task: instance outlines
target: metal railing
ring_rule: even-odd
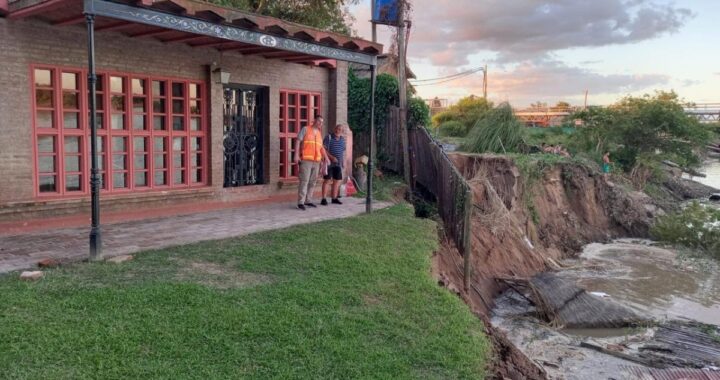
[[[412,153],[411,157],[413,178],[414,182],[418,183],[435,196],[437,203],[438,212],[443,222],[448,235],[454,242],[463,256],[464,287],[467,292],[469,288],[471,265],[470,260],[472,251],[471,220],[473,205],[472,189],[464,177],[458,170],[437,141],[432,138],[425,128],[417,128],[409,131]]]

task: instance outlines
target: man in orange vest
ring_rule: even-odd
[[[312,201],[312,196],[319,173],[320,164],[327,156],[323,144],[322,131],[323,117],[315,114],[315,118],[311,126],[303,127],[298,134],[295,145],[295,160],[299,165],[299,170],[298,209],[306,211],[306,207],[318,207]]]

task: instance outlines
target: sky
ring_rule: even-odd
[[[720,0],[479,0],[412,0],[412,24],[408,48],[408,63],[419,80],[443,77],[488,65],[488,98],[495,102],[509,101],[514,107],[523,107],[538,101],[550,104],[565,101],[575,105],[583,105],[586,90],[590,106],[611,104],[627,95],[637,96],[659,90],[675,90],[684,100],[697,103],[720,102]],[[417,86],[418,94],[424,98],[448,98],[451,103],[471,94],[482,95],[482,71],[460,79],[432,86]],[[350,14],[355,18],[353,27],[358,35],[369,40],[371,36],[370,0],[360,0],[359,4],[350,7]],[[393,31],[388,26],[378,26],[378,41],[389,50]]]

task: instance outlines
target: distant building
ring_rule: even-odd
[[[448,99],[436,97],[432,99],[425,99],[425,103],[429,106],[430,110],[431,116],[433,116],[448,109],[449,102]]]

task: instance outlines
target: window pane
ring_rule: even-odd
[[[113,137],[112,140],[112,146],[113,152],[126,152],[126,139],[123,137]]]
[[[134,137],[133,140],[133,150],[136,152],[143,152],[147,151],[146,146],[146,139],[143,137]]]
[[[53,90],[47,90],[37,89],[36,92],[36,105],[39,107],[52,108],[54,104],[53,99]]]
[[[293,107],[289,107],[288,110],[288,118],[291,119],[295,119],[296,117],[296,109]]]
[[[166,180],[167,180],[166,176],[166,172],[162,171],[156,171],[154,174],[154,181],[155,185],[165,185],[167,184]]]
[[[78,85],[77,74],[75,73],[62,73],[62,88],[65,90],[78,90]]]
[[[301,108],[300,111],[300,118],[304,120],[305,120],[309,117],[308,116],[307,108]]]
[[[133,97],[133,112],[140,113],[142,113],[146,112],[145,105],[145,98],[143,97]]]
[[[160,152],[165,151],[167,150],[165,144],[165,139],[160,137],[156,137],[154,140],[154,150]]]
[[[56,177],[54,176],[40,176],[39,181],[39,191],[42,192],[55,192],[56,190]]]
[[[140,130],[144,130],[145,128],[145,116],[143,115],[134,115],[133,118],[133,129]]]
[[[98,129],[104,129],[104,114],[102,113],[97,113],[96,116],[96,125]],[[88,115],[88,120],[90,120],[90,115]]]
[[[145,80],[141,79],[132,79],[132,90],[133,94],[145,94]]]
[[[100,155],[97,155],[98,170],[104,170],[105,168],[104,160],[104,156]]]
[[[65,176],[66,181],[65,183],[66,191],[80,191],[81,189],[81,175],[69,175]]]
[[[80,143],[80,137],[74,136],[66,136],[64,139],[64,152],[67,153],[79,153]]]
[[[308,102],[308,95],[302,94],[304,95],[300,95],[300,105],[303,106],[307,106]]]
[[[190,148],[190,149],[194,151],[198,151],[202,150],[202,138],[198,137],[192,137],[190,140],[191,143]]]
[[[126,178],[126,174],[124,173],[113,173],[113,187],[116,188],[125,188],[127,187]]]
[[[44,173],[50,173],[55,172],[55,156],[40,156],[39,159],[39,172]]]
[[[191,101],[190,102],[190,113],[193,114],[198,115],[200,114],[201,104],[199,101],[193,100]]]
[[[96,91],[104,91],[104,75],[98,74],[97,76],[96,87]]]
[[[294,121],[289,121],[288,124],[288,132],[291,133],[297,133],[296,122]]]
[[[147,186],[147,173],[145,172],[136,172],[134,178],[135,186],[139,187],[146,186]]]
[[[125,116],[122,114],[114,114],[112,115],[111,116],[111,128],[114,129],[124,129]]]
[[[35,79],[35,85],[37,86],[52,87],[52,74],[51,70],[43,69],[35,69],[34,73]]]
[[[163,154],[158,154],[154,155],[154,168],[158,169],[162,169],[166,168],[165,155]]]
[[[182,137],[177,137],[173,138],[173,150],[176,151],[180,151],[184,150],[184,138]]]
[[[202,172],[200,169],[196,169],[191,171],[191,182],[196,183],[201,182],[202,180]]]
[[[79,109],[79,94],[75,92],[70,92],[64,91],[63,94],[63,107],[66,109]]]
[[[190,129],[193,131],[197,131],[201,130],[201,125],[200,118],[191,118],[190,121]]]
[[[288,105],[296,105],[296,95],[294,94],[288,94]]]
[[[174,117],[173,118],[173,130],[177,131],[181,131],[185,129],[184,126],[184,117],[180,116],[176,116]]]
[[[41,136],[39,137],[38,138],[38,152],[46,153],[55,152],[55,145],[54,147],[55,137],[53,136]]]
[[[166,130],[166,126],[165,123],[166,117],[162,116],[154,116],[153,119],[153,126],[155,130]]]
[[[103,95],[101,94],[96,94],[96,108],[98,111],[102,111],[104,108]],[[89,105],[88,106],[89,108]]]
[[[180,153],[177,153],[173,154],[173,167],[178,168],[183,168],[185,165],[184,158],[185,160],[185,155]]]
[[[196,154],[193,154],[192,163],[192,165],[196,167],[200,167],[203,166],[202,163],[202,154],[198,153],[194,153]]]
[[[110,88],[111,92],[120,93],[124,92],[124,82],[122,77],[118,77],[112,76],[110,78]]]
[[[174,184],[183,184],[185,181],[185,171],[180,169],[178,169],[174,171],[174,175],[173,180]]]
[[[159,81],[153,81],[153,85],[152,89],[153,93],[153,96],[164,96],[166,95],[165,86],[166,88],[165,82]]]
[[[198,84],[191,84],[193,83],[189,84],[189,96],[192,98],[198,98],[200,97],[200,93],[199,86]]]
[[[182,83],[173,83],[172,86],[172,93],[173,97],[183,97],[184,95],[184,84]]]
[[[104,137],[102,136],[97,136],[97,138],[96,149],[97,153],[102,153],[104,150]],[[90,150],[92,146],[91,144],[92,144],[89,138],[88,139],[88,149]]]
[[[124,155],[113,155],[113,170],[123,170],[127,169],[126,156]]]
[[[80,128],[79,115],[77,112],[66,112],[64,113],[63,124],[64,128],[72,129],[76,129]]]
[[[53,112],[51,111],[37,111],[37,115],[36,120],[38,129],[39,128],[53,128]]]
[[[139,170],[146,169],[147,169],[147,156],[143,154],[136,154],[134,160],[134,168]]]
[[[80,157],[78,156],[66,156],[65,159],[65,171],[68,172],[79,172],[80,170]]]
[[[117,95],[113,95],[111,98],[111,108],[112,110],[120,112],[125,111],[125,96]]]
[[[172,103],[172,112],[175,114],[183,114],[185,110],[184,109],[184,101],[182,100],[173,100]]]
[[[165,107],[165,100],[161,99],[154,99],[153,102],[153,112],[158,113],[162,113],[164,114],[166,112]]]

